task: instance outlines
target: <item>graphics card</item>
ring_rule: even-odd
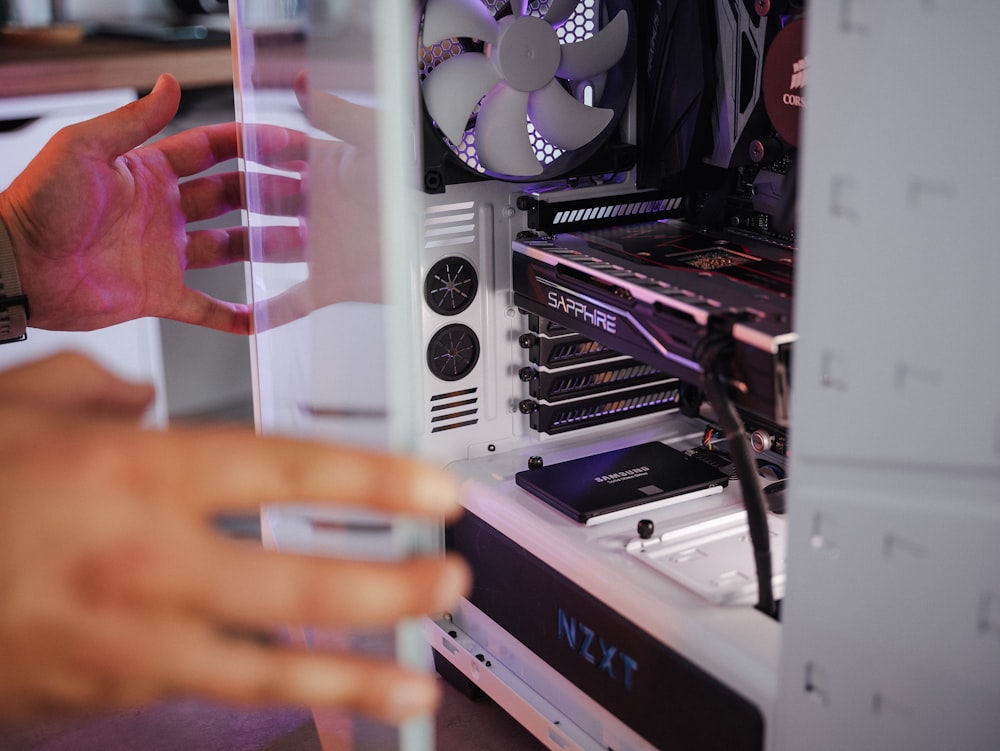
[[[789,421],[791,347],[796,338],[792,324],[792,253],[779,247],[710,234],[678,222],[659,222],[620,229],[560,235],[515,243],[513,256],[515,300],[521,306],[689,383],[699,384],[704,376],[700,353],[708,337],[723,334],[731,338],[735,348],[726,380],[739,406],[783,426]]]

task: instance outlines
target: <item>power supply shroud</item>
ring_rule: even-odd
[[[755,705],[657,638],[650,635],[618,611],[545,563],[471,512],[451,529],[451,544],[478,566],[471,602],[558,673],[657,748],[723,748],[735,751],[750,751],[761,748],[764,717]]]

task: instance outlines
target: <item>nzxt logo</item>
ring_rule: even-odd
[[[786,105],[801,107],[805,107],[805,99],[800,95],[791,93],[792,91],[804,89],[806,84],[807,61],[805,57],[793,63],[792,75],[789,87],[789,91],[783,95],[782,100]]]
[[[567,614],[559,607],[558,612],[558,640],[566,642],[567,646],[583,659],[616,683],[620,682],[626,691],[631,691],[633,686],[633,678],[638,669],[638,663],[612,643],[607,642],[591,628]]]
[[[617,315],[593,306],[587,303],[564,295],[555,291],[549,291],[547,295],[547,302],[548,306],[605,331],[610,334],[615,334],[617,327]]]

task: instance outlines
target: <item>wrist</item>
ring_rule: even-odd
[[[26,338],[27,321],[30,316],[30,312],[27,299],[23,292],[14,254],[12,242],[5,223],[0,216],[0,343],[20,341]]]

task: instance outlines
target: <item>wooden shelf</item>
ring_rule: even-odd
[[[229,46],[224,44],[185,46],[124,40],[86,39],[76,44],[6,44],[0,39],[0,97],[6,97],[126,87],[134,88],[141,93],[150,90],[161,73],[171,73],[187,88],[231,85],[233,78],[233,62]]]

